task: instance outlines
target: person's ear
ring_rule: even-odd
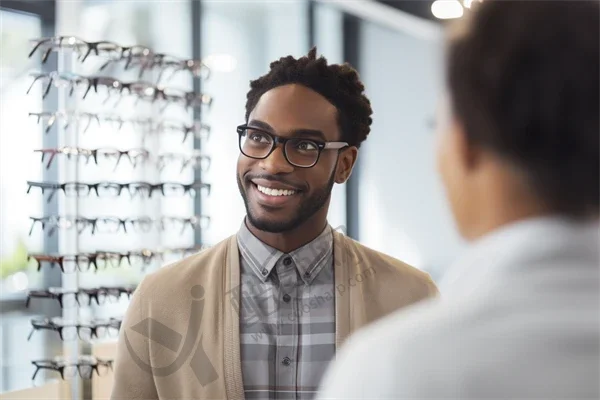
[[[481,160],[482,154],[481,148],[470,140],[464,124],[459,121],[455,120],[452,125],[451,141],[453,142],[451,145],[454,149],[457,156],[457,161],[459,164],[461,169],[466,172],[470,172],[477,167]]]
[[[335,182],[339,184],[345,183],[350,177],[358,156],[358,150],[355,146],[352,146],[340,151],[340,156],[339,154],[337,165],[335,177]]]

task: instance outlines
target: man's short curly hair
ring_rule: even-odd
[[[372,109],[369,99],[364,95],[364,85],[360,80],[357,71],[347,63],[329,65],[324,57],[316,57],[316,47],[312,47],[307,56],[296,59],[291,56],[284,57],[270,64],[270,71],[265,75],[255,80],[251,81],[246,104],[246,121],[262,95],[272,89],[283,85],[297,83],[309,88],[323,96],[338,109],[338,122],[343,140],[358,148],[370,132]]]

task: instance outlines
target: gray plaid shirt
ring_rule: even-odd
[[[314,398],[329,361],[333,359],[335,351],[335,306],[333,260],[333,241],[332,228],[328,225],[318,237],[308,244],[288,254],[283,253],[267,245],[258,239],[249,231],[244,222],[237,236],[240,255],[241,281],[240,296],[240,334],[242,373],[246,399],[275,400],[296,399],[301,400]]]

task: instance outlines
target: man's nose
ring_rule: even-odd
[[[274,174],[288,173],[293,172],[294,168],[286,159],[284,154],[284,150],[282,145],[278,144],[271,154],[266,158],[261,160],[260,163],[261,168],[267,172],[267,173]]]

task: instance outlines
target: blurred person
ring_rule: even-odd
[[[318,399],[534,399],[598,399],[600,370],[599,271],[599,2],[582,1],[487,1],[451,31],[447,47],[445,120],[439,133],[437,164],[458,230],[471,245],[440,283],[441,297],[395,312],[353,335],[329,367]]]
[[[332,187],[347,181],[355,164],[360,146],[370,132],[372,110],[357,72],[348,65],[329,65],[313,48],[307,56],[298,59],[288,56],[272,63],[269,72],[251,83],[247,97],[245,123],[237,127],[237,139],[241,153],[237,164],[237,181],[247,214],[237,233],[208,249],[146,276],[134,294],[120,333],[112,399],[312,399],[328,364],[341,344],[357,329],[400,308],[438,295],[437,288],[428,274],[389,256],[365,247],[332,228],[327,220]]]

